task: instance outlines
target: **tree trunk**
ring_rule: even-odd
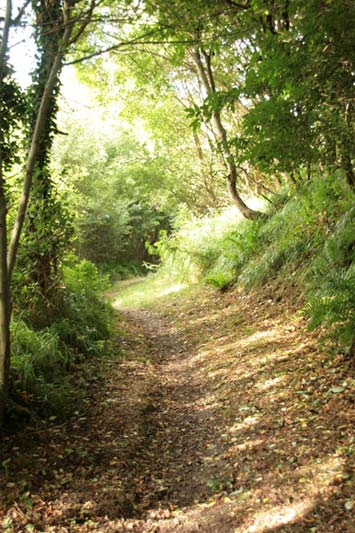
[[[66,25],[62,39],[62,47],[57,53],[55,57],[45,85],[34,127],[29,149],[26,168],[25,177],[18,207],[17,214],[12,232],[8,255],[8,265],[9,275],[11,276],[15,263],[16,259],[19,241],[23,226],[26,213],[36,165],[40,146],[40,141],[46,122],[46,117],[48,109],[52,100],[53,91],[58,81],[58,77],[61,70],[63,57],[71,35],[72,26],[68,24]]]
[[[9,384],[10,353],[11,285],[11,279],[17,256],[18,248],[25,218],[40,148],[40,142],[46,123],[46,118],[54,90],[58,82],[64,56],[69,46],[78,40],[89,23],[96,5],[95,0],[92,0],[87,10],[82,10],[76,18],[72,19],[72,11],[76,2],[65,0],[58,5],[62,6],[61,34],[58,40],[59,45],[55,55],[43,87],[43,92],[40,96],[39,106],[31,132],[25,172],[17,212],[13,226],[9,246],[7,242],[7,206],[4,185],[4,150],[6,146],[5,132],[0,130],[0,426],[1,426],[6,406]],[[8,40],[11,23],[11,12],[12,4],[11,0],[7,0],[5,16],[0,44],[0,92],[7,73]],[[43,9],[47,9],[47,2],[42,2]],[[75,23],[77,30],[73,36]]]
[[[4,159],[3,150],[6,143],[4,137],[5,132],[1,131],[0,134],[0,428],[3,422],[7,401],[9,382],[10,342],[10,300],[9,283],[7,263],[7,229],[6,220],[7,210],[4,186]],[[0,44],[0,90],[6,76],[7,66],[8,43],[11,20],[12,5],[11,0],[7,0],[3,31]]]
[[[344,170],[347,181],[352,190],[355,191],[355,175],[353,163],[354,153],[353,123],[354,119],[353,105],[349,102],[345,105],[344,116],[344,122],[342,138],[341,138],[339,150],[340,154],[340,163],[343,170]]]
[[[227,178],[227,188],[231,199],[244,217],[251,220],[255,219],[259,216],[258,212],[253,210],[248,207],[240,196],[237,189],[238,175],[234,157],[229,147],[226,131],[221,121],[219,113],[214,113],[213,117],[212,117],[217,137],[219,141],[219,145],[225,160],[228,173]]]
[[[231,199],[245,218],[250,219],[254,219],[258,217],[259,213],[248,207],[240,196],[237,189],[238,175],[235,159],[229,145],[228,141],[227,132],[222,123],[220,111],[215,109],[212,113],[212,126],[218,142],[218,147],[226,166],[227,179],[227,188]],[[195,48],[192,54],[195,63],[198,76],[205,90],[208,95],[216,94],[216,87],[211,65],[210,57],[206,52],[202,52],[204,59],[203,63],[199,48]]]
[[[4,181],[2,173],[2,161],[0,156],[0,426],[2,425],[7,401],[9,382],[10,345],[10,296],[7,263],[7,234],[6,213],[7,211],[4,190]]]

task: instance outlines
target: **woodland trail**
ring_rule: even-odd
[[[98,376],[93,375],[93,365],[87,375],[91,392],[86,411],[66,424],[39,428],[28,427],[23,433],[5,438],[5,453],[11,454],[11,466],[5,469],[1,499],[3,531],[68,532],[190,532],[237,533],[277,531],[284,532],[351,532],[355,530],[353,488],[354,442],[352,423],[354,412],[351,370],[337,358],[328,359],[316,348],[315,337],[306,331],[306,323],[284,297],[267,289],[257,295],[234,292],[223,294],[208,289],[195,288],[160,296],[151,308],[123,308],[119,309],[117,341],[114,353],[104,358]]]

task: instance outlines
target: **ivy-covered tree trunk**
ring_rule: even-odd
[[[25,231],[26,237],[21,248],[18,267],[22,272],[22,277],[26,286],[34,288],[31,297],[33,301],[34,317],[39,314],[48,316],[48,312],[43,313],[43,308],[48,308],[48,302],[54,298],[54,293],[58,283],[58,257],[69,236],[68,221],[63,215],[63,210],[57,199],[50,172],[49,163],[53,137],[56,131],[57,99],[60,87],[60,65],[50,96],[41,134],[38,141],[38,152],[36,166],[36,178],[32,186],[31,199],[25,225]],[[38,63],[32,76],[33,80],[29,96],[29,121],[32,126],[29,135],[31,139],[35,127],[38,110],[42,95],[54,61],[60,49],[64,30],[62,9],[60,0],[33,0],[33,7],[37,21],[35,38],[39,55]],[[39,304],[41,313],[36,310]]]
[[[237,189],[238,175],[235,159],[229,145],[226,130],[223,125],[219,109],[214,109],[212,113],[212,126],[218,142],[218,146],[226,166],[226,174],[227,188],[230,196],[233,202],[237,207],[243,216],[248,219],[255,219],[259,213],[248,207],[240,196]],[[192,55],[196,68],[197,73],[207,95],[216,94],[216,87],[211,65],[211,56],[197,47],[193,50]]]

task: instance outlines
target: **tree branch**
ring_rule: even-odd
[[[195,47],[192,53],[193,59],[194,59],[198,75],[203,84],[207,94],[210,94],[214,92],[213,90],[213,86],[210,85],[210,80],[209,80],[202,62],[200,51],[198,47]]]
[[[211,55],[206,52],[202,50],[203,55],[205,59],[207,72],[208,77],[210,86],[211,87],[212,93],[216,93],[216,88],[214,76],[212,72],[211,61]]]
[[[186,40],[170,41],[158,40],[146,41],[134,39],[135,40],[124,41],[106,48],[86,55],[80,58],[64,63],[64,66],[67,66],[80,63],[85,61],[105,54],[114,51],[118,50],[127,46],[146,45],[158,45],[167,44],[165,45],[174,44],[196,44],[197,40]],[[145,34],[142,38],[155,33],[156,32],[150,32]]]
[[[30,4],[31,0],[26,0],[22,7],[19,10],[16,17],[12,20],[12,24],[13,26],[17,26],[19,24],[24,13],[29,4]]]

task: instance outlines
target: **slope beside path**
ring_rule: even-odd
[[[87,532],[135,531],[140,532],[260,532],[273,531],[354,532],[354,481],[352,477],[355,445],[352,426],[354,408],[351,402],[354,384],[349,367],[338,357],[331,358],[317,349],[314,335],[307,332],[305,321],[282,295],[275,297],[270,290],[248,295],[238,292],[223,294],[197,287],[173,292],[164,291],[149,309],[121,307],[119,311],[116,353],[103,359],[98,377],[90,379],[91,396],[87,412],[65,424],[39,428],[28,427],[23,433],[5,439],[1,460],[6,463],[2,470],[1,511],[4,531]],[[124,285],[118,288],[118,296],[127,289]],[[148,281],[137,283],[137,291]]]

